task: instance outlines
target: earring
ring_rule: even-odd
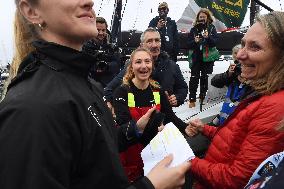
[[[42,24],[38,23],[38,26],[42,32],[43,28]]]

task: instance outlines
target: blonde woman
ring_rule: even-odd
[[[272,12],[258,17],[255,24],[251,26],[241,41],[242,46],[237,55],[242,71],[241,76],[246,79],[251,89],[246,92],[246,97],[237,107],[221,127],[218,128],[203,124],[200,120],[193,120],[189,122],[192,126],[188,133],[189,135],[194,134],[193,128],[212,139],[211,144],[204,159],[195,158],[192,162],[191,172],[198,181],[197,189],[206,188],[227,188],[234,189],[243,188],[248,181],[254,171],[261,162],[271,155],[284,150],[284,133],[276,129],[284,116],[284,37],[284,12]]]
[[[121,153],[121,159],[126,171],[128,177],[131,182],[143,174],[143,165],[140,153],[143,148],[158,131],[157,126],[172,122],[179,128],[181,132],[185,133],[185,128],[189,125],[185,123],[175,115],[169,102],[165,91],[161,88],[157,82],[150,78],[154,67],[154,65],[150,51],[144,48],[138,48],[131,54],[130,63],[127,68],[126,74],[123,78],[123,84],[117,88],[114,94],[114,109],[118,125],[124,124],[128,124],[130,128],[136,127],[137,120],[141,117],[150,109],[155,105],[157,113],[155,112],[149,122],[153,125],[147,129],[157,131],[155,132],[145,132],[144,140],[140,140],[140,144],[131,147],[125,152]]]

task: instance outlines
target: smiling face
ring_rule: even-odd
[[[159,56],[160,52],[161,45],[161,41],[159,32],[146,32],[144,38],[143,42],[141,44],[142,47],[148,49],[151,53],[152,57],[155,59]]]
[[[94,12],[92,12],[93,1],[91,0],[39,0],[36,5],[31,6],[35,16],[39,18],[36,20],[29,20],[33,23],[36,21],[36,23],[40,23],[44,26],[42,31],[40,32],[40,36],[44,39],[48,41],[71,47],[79,50],[82,46],[83,42],[96,36],[97,34],[96,24],[96,20]],[[21,0],[24,1],[28,0]]]
[[[159,9],[158,7],[158,12],[160,17],[166,18],[169,10],[168,9],[167,7],[160,7]]]
[[[200,12],[198,18],[199,21],[202,20],[206,21],[204,22],[206,23],[207,22],[207,18],[208,18],[206,14],[202,12]]]
[[[272,46],[272,42],[269,39],[265,30],[263,26],[257,21],[247,32],[243,38],[241,43],[242,47],[238,52],[237,57],[242,66],[242,72],[241,76],[245,78],[250,80],[254,80],[262,77],[270,71],[276,65],[277,61],[277,50]]]
[[[105,23],[101,23],[97,22],[96,24],[98,32],[97,38],[101,41],[102,41],[106,38],[107,34],[107,27]]]
[[[153,66],[151,56],[148,52],[144,51],[137,51],[134,55],[131,63],[133,74],[134,72],[134,79],[139,82],[142,82],[149,81],[150,76],[152,72]]]

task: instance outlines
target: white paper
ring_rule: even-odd
[[[181,164],[186,161],[194,158],[195,156],[192,150],[183,135],[173,123],[169,123],[167,124],[166,124],[164,129],[155,136],[146,147],[142,150],[141,155],[144,165],[144,174],[147,175],[152,168],[165,157],[170,154],[173,154],[173,160],[170,165],[170,167],[174,167]]]

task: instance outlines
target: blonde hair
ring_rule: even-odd
[[[272,48],[274,49],[277,54],[277,60],[278,60],[274,67],[265,75],[261,78],[254,80],[250,81],[250,85],[259,93],[265,95],[269,95],[278,91],[282,90],[284,87],[284,31],[284,12],[275,11],[261,16],[257,17],[256,22],[259,22],[264,28],[266,32],[268,37],[272,44]]]
[[[206,8],[201,8],[197,14],[194,23],[193,21],[193,25],[194,27],[197,23],[200,13],[203,13],[207,15],[207,24],[209,24],[213,23],[214,20],[212,12],[208,9]]]
[[[132,67],[132,64],[134,60],[134,57],[137,52],[141,52],[142,51],[148,53],[150,55],[152,62],[152,63],[154,67],[153,59],[151,54],[149,50],[148,49],[139,47],[140,48],[138,48],[132,52],[132,53],[130,57],[130,62],[128,66],[127,67],[126,73],[125,74],[123,78],[123,84],[128,86],[130,85],[130,81],[135,77]],[[149,81],[150,85],[155,88],[160,88],[160,87],[157,81],[153,80],[150,76]],[[151,68],[154,69],[153,67]]]
[[[35,50],[33,46],[32,45],[32,41],[39,38],[39,36],[37,32],[37,29],[35,25],[31,23],[26,19],[24,17],[21,13],[19,8],[19,4],[20,0],[15,0],[16,7],[17,7],[15,15],[14,26],[14,35],[15,53],[13,58],[13,62],[11,63],[10,72],[10,76],[8,76],[12,79],[16,76],[18,69],[23,59],[30,53]],[[28,2],[32,4],[32,5],[36,5],[38,2],[38,0],[29,0]]]

